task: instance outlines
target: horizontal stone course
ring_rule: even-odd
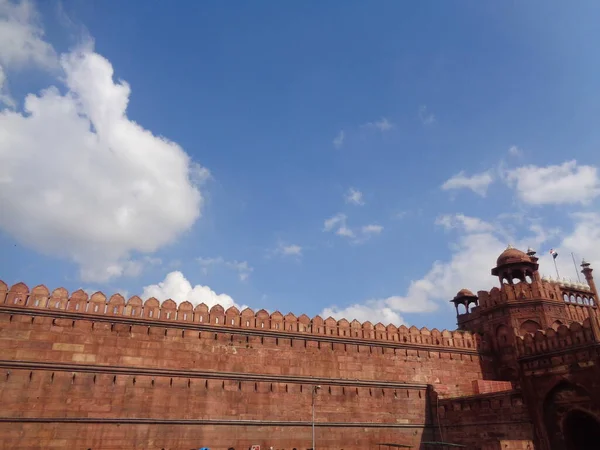
[[[115,294],[108,299],[100,291],[89,297],[84,291],[79,290],[70,295],[64,288],[57,288],[52,293],[43,285],[37,286],[31,290],[23,283],[18,283],[9,288],[4,282],[0,281],[0,304],[9,307],[68,312],[93,316],[124,317],[134,319],[144,319],[165,322],[209,325],[213,327],[237,328],[251,330],[271,331],[353,339],[363,339],[425,345],[475,349],[481,345],[479,337],[468,332],[432,329],[389,325],[345,320],[324,319],[319,316],[313,318],[303,315],[298,317],[291,313],[284,315],[277,311],[270,314],[264,310],[256,312],[248,308],[240,312],[237,308],[231,307],[226,310],[218,304],[210,308],[203,303],[194,307],[190,302],[184,302],[178,305],[172,300],[166,300],[161,303],[153,297],[143,302],[139,297],[135,296],[126,301],[121,295]],[[66,319],[55,319],[56,326],[69,326]]]

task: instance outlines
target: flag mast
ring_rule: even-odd
[[[573,252],[571,252],[572,257],[573,261],[573,262],[577,276],[577,279],[580,284],[581,282],[579,274],[579,270],[578,272],[577,267],[575,260],[575,258]]]
[[[557,279],[561,279],[560,278],[556,262],[556,257],[557,259],[558,253],[553,249],[551,249],[550,252],[551,256],[552,254],[554,264],[555,266],[556,273],[557,275]]]

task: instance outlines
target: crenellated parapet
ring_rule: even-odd
[[[569,318],[575,321],[582,321],[589,316],[589,307],[596,309],[596,300],[590,287],[581,283],[575,283],[565,280],[559,282],[549,278],[543,278],[540,282],[531,284],[525,281],[512,284],[504,284],[501,288],[495,287],[488,291],[482,290],[468,300],[468,304],[461,304],[462,310],[457,307],[459,324],[480,319],[482,312],[499,306],[531,300],[542,300],[564,304]],[[468,308],[471,304],[473,307]]]
[[[544,280],[540,283],[529,283],[525,281],[512,284],[503,284],[501,288],[494,287],[489,291],[478,291],[479,304],[486,309],[494,306],[511,302],[516,302],[535,299],[542,299],[557,300],[562,298],[562,292],[559,286],[554,283]]]
[[[518,357],[525,357],[553,353],[571,349],[589,344],[599,344],[600,342],[595,335],[593,327],[592,319],[588,318],[582,322],[573,322],[569,326],[563,325],[559,325],[554,328],[549,328],[545,330],[539,330],[534,333],[528,333],[524,336],[516,338]]]
[[[263,309],[255,312],[248,307],[241,311],[233,305],[226,309],[220,305],[209,307],[203,303],[195,306],[187,300],[179,304],[170,299],[160,302],[155,298],[150,298],[144,301],[138,296],[133,296],[127,300],[119,294],[115,294],[108,298],[101,292],[96,292],[90,296],[82,290],[77,290],[70,295],[66,289],[58,288],[51,292],[47,287],[40,285],[30,290],[24,283],[18,283],[9,288],[0,280],[0,306],[13,309],[42,310],[80,315],[88,320],[92,317],[106,316],[130,319],[165,322],[203,326],[214,328],[261,330],[267,332],[292,333],[303,335],[346,338],[441,347],[451,347],[474,350],[483,347],[480,336],[469,332],[410,327],[378,323],[374,325],[368,321],[362,323],[356,320],[350,322],[345,319],[337,320],[331,317],[324,319],[318,315],[312,318],[304,315],[297,316],[291,313],[284,315],[278,311],[270,313]]]

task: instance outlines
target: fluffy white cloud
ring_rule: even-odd
[[[518,248],[537,247],[555,236],[552,232],[541,227],[537,224],[531,224],[518,236],[507,237],[507,231],[499,226],[495,226],[481,219],[458,214],[453,216],[448,215],[438,218],[438,223],[457,234],[451,245],[452,254],[446,261],[435,261],[427,273],[419,279],[412,281],[403,295],[392,295],[386,298],[372,299],[345,307],[330,307],[323,310],[323,315],[331,315],[336,318],[344,317],[349,320],[356,318],[360,320],[382,321],[382,317],[398,316],[391,322],[397,325],[402,323],[403,314],[416,313],[428,313],[441,307],[450,308],[449,302],[461,288],[468,288],[474,291],[488,290],[498,283],[491,275],[490,271],[499,255],[509,243]]]
[[[338,320],[345,318],[351,321],[355,319],[361,322],[370,321],[374,324],[380,322],[385,325],[394,324],[397,326],[404,323],[403,318],[389,307],[385,306],[385,302],[376,300],[372,300],[361,304],[356,304],[342,308],[335,306],[326,308],[321,311],[320,315],[324,318],[332,317]]]
[[[6,85],[6,76],[1,65],[0,68],[0,106],[3,104],[8,107],[14,108],[16,104],[14,100],[11,96]]]
[[[139,273],[139,263],[130,258],[133,253],[151,253],[175,239],[192,225],[200,215],[203,198],[196,184],[207,177],[207,170],[194,164],[180,146],[162,137],[156,136],[127,117],[126,110],[130,93],[129,84],[113,81],[113,69],[109,61],[86,47],[60,57],[66,90],[64,94],[53,86],[37,95],[31,94],[26,97],[23,112],[0,110],[0,211],[0,227],[25,245],[48,254],[69,258],[80,266],[81,278],[85,281],[102,282],[115,277]],[[11,61],[18,57],[10,54]]]
[[[586,259],[598,273],[600,270],[600,214],[593,212],[586,212],[584,213],[575,213],[570,216],[573,223],[573,228],[568,234],[564,234],[560,240],[553,240],[552,244],[543,249],[540,256],[540,264],[542,273],[549,276],[556,278],[556,273],[553,261],[549,251],[552,246],[558,253],[556,263],[559,273],[560,278],[566,278],[576,282],[579,274],[580,281],[584,282],[580,266],[581,260]],[[578,270],[576,270],[573,263],[574,258]]]
[[[363,197],[363,193],[360,191],[356,189],[352,188],[350,188],[347,193],[346,192],[345,199],[346,203],[355,204],[353,205],[363,206],[365,203]]]
[[[247,261],[228,261],[220,256],[215,258],[197,258],[198,262],[202,267],[205,274],[209,273],[207,268],[217,266],[222,266],[237,272],[241,281],[246,280],[254,269],[249,265]]]
[[[33,65],[49,68],[54,68],[57,64],[57,56],[52,46],[43,40],[44,32],[38,23],[36,11],[29,1],[15,2],[7,0],[0,0],[0,65],[11,68],[20,69],[26,66]]]
[[[156,284],[145,286],[143,290],[142,297],[144,300],[151,297],[156,297],[160,302],[170,298],[179,304],[187,300],[195,306],[204,302],[209,308],[217,304],[221,305],[226,309],[231,306],[235,306],[241,310],[246,306],[238,305],[228,294],[217,294],[208,286],[197,285],[193,286],[185,277],[182,273],[178,271],[168,273],[164,280]]]
[[[600,195],[600,180],[598,176],[596,167],[585,165],[578,165],[575,160],[565,162],[560,165],[553,165],[542,167],[532,165],[524,166],[506,171],[505,179],[509,186],[515,189],[518,196],[523,202],[533,205],[587,204],[593,199]]]
[[[340,148],[343,146],[345,138],[345,133],[342,129],[334,139],[333,142],[334,147],[339,149]]]
[[[471,176],[466,176],[464,172],[460,172],[444,182],[441,186],[442,190],[470,189],[475,193],[483,197],[486,196],[489,185],[494,181],[492,176],[489,172],[485,172]]]

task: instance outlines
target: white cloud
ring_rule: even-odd
[[[431,113],[429,113],[426,105],[422,105],[421,107],[420,105],[418,116],[419,114],[419,118],[424,125],[429,125],[434,124],[436,120],[435,116]]]
[[[517,157],[522,156],[522,151],[516,146],[511,146],[508,151],[509,155]]]
[[[343,146],[345,139],[345,133],[342,129],[334,139],[333,142],[334,147],[339,149],[340,148]]]
[[[383,226],[376,224],[368,224],[370,225],[366,225],[361,228],[362,233],[366,235],[379,234],[383,231]]]
[[[196,306],[204,302],[209,308],[218,304],[222,306],[226,309],[233,305],[241,310],[246,306],[238,305],[228,294],[217,294],[208,286],[197,285],[193,286],[185,277],[182,273],[178,271],[168,273],[164,280],[156,284],[145,286],[141,297],[144,299],[154,297],[160,301],[170,299],[174,300],[177,304],[187,301]]]
[[[221,256],[214,258],[204,258],[200,257],[196,259],[203,268],[204,275],[208,273],[208,268],[216,266],[223,266],[229,269],[236,271],[241,281],[245,281],[249,277],[250,273],[254,270],[245,260],[241,262],[236,260],[232,261],[228,261]]]
[[[600,213],[586,212],[575,213],[570,215],[573,223],[573,228],[569,234],[563,235],[561,240],[550,240],[548,245],[544,249],[540,249],[540,265],[543,269],[544,274],[556,278],[556,273],[552,258],[549,253],[550,248],[554,248],[559,253],[556,262],[560,277],[570,279],[575,282],[578,278],[578,273],[581,281],[585,282],[581,272],[580,264],[582,259],[586,259],[596,271],[600,270]],[[577,268],[576,272],[573,262],[574,258]]]
[[[11,96],[6,84],[6,76],[1,65],[0,67],[0,107],[3,103],[6,107],[13,108],[16,106],[16,102],[14,100]]]
[[[337,225],[344,225],[346,221],[346,216],[343,214],[336,214],[336,215],[331,217],[331,218],[325,220],[324,224],[324,228],[323,231],[330,231],[334,229]]]
[[[294,244],[286,245],[281,244],[278,248],[280,254],[284,255],[297,256],[301,256],[302,254],[302,247],[298,245]]]
[[[304,249],[303,247],[297,244],[289,243],[284,242],[280,240],[275,247],[267,251],[267,257],[279,256],[288,258],[293,257],[299,260],[302,257]]]
[[[44,41],[44,31],[38,23],[37,13],[29,1],[24,1],[17,3],[7,0],[0,0],[0,65],[5,67],[19,69],[33,65],[48,68],[55,68],[58,62],[56,54],[51,45]]]
[[[385,302],[375,300],[371,300],[361,304],[356,304],[341,308],[334,306],[323,309],[320,314],[323,318],[332,317],[337,320],[346,319],[351,321],[356,319],[361,322],[370,321],[374,324],[380,322],[386,326],[391,323],[398,326],[404,323],[402,316],[385,305]]]
[[[354,232],[345,225],[341,225],[336,232],[337,235],[350,238],[354,237]]]
[[[491,232],[496,229],[493,225],[478,218],[474,217],[466,216],[462,214],[448,214],[437,217],[436,224],[440,225],[449,230],[452,229],[461,228],[468,233],[481,232]]]
[[[373,236],[382,232],[383,226],[376,224],[370,224],[354,229],[347,226],[347,219],[346,215],[339,213],[326,220],[325,219],[323,231],[329,232],[334,231],[336,235],[350,239],[354,244],[363,243]]]
[[[365,204],[363,197],[363,193],[360,191],[353,188],[350,188],[346,195],[345,194],[345,199],[346,203],[350,203],[352,204],[361,206]]]
[[[363,125],[363,127],[368,128],[373,128],[378,130],[382,132],[385,132],[390,130],[396,126],[392,123],[386,118],[382,118],[379,120],[374,122],[370,122]]]
[[[483,197],[486,196],[488,187],[493,181],[493,177],[489,172],[485,172],[471,176],[471,177],[465,175],[464,172],[460,172],[449,179],[441,186],[442,190],[470,189],[475,193]]]
[[[130,91],[129,85],[124,82],[114,83],[111,63],[87,47],[62,56],[60,60],[66,91],[63,95],[55,86],[25,98],[24,113],[5,110],[0,111],[0,210],[0,227],[20,242],[46,254],[69,258],[80,266],[81,278],[85,281],[103,282],[115,277],[139,273],[139,264],[131,255],[135,253],[148,254],[173,241],[183,232],[189,229],[199,216],[203,199],[193,179],[207,175],[206,171],[192,162],[187,154],[175,143],[153,134],[128,118],[126,112]],[[29,59],[42,63],[48,59],[51,52],[28,36]],[[3,61],[15,63],[27,61],[22,54],[4,50]],[[0,38],[3,48],[7,42]]]
[[[558,165],[553,165],[542,167],[530,165],[506,171],[505,179],[509,186],[515,189],[519,199],[528,204],[535,205],[587,204],[593,199],[600,195],[600,183],[596,167],[585,165],[578,165],[574,160]]]
[[[330,218],[325,220],[324,225],[323,231],[327,232],[335,230],[336,235],[350,238],[354,237],[353,231],[347,227],[346,223],[347,219],[346,215],[340,213],[335,215]]]
[[[398,318],[390,321],[397,325],[401,323],[404,314],[428,313],[441,307],[450,309],[449,302],[461,288],[468,288],[475,292],[479,290],[488,290],[499,283],[490,273],[498,256],[510,242],[515,247],[525,249],[529,246],[537,247],[555,236],[550,231],[536,224],[529,224],[519,237],[514,236],[506,237],[502,227],[496,227],[481,219],[458,214],[453,216],[449,215],[440,217],[437,221],[457,233],[450,246],[452,253],[446,261],[435,261],[425,275],[419,279],[412,281],[404,294],[377,299],[371,299],[345,307],[335,307],[325,308],[322,314],[350,320],[356,318],[360,320],[383,321],[382,317],[393,317],[394,313]]]

